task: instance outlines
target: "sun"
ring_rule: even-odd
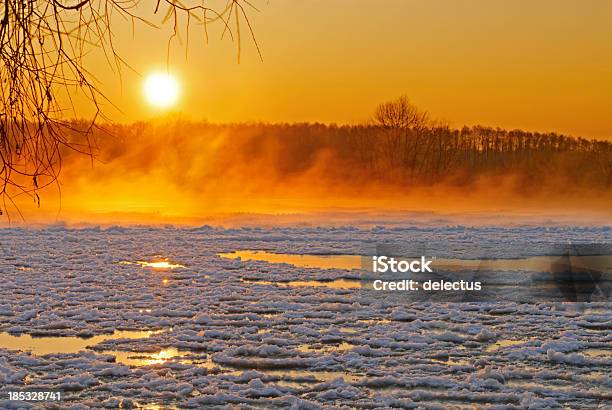
[[[166,73],[152,73],[145,79],[144,86],[144,94],[147,101],[151,105],[162,109],[169,108],[175,105],[178,99],[179,93],[179,83],[173,75]]]

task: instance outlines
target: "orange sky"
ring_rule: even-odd
[[[261,62],[244,33],[241,64],[236,63],[236,47],[228,39],[219,41],[219,30],[212,30],[210,43],[205,46],[201,29],[193,27],[186,58],[184,45],[174,42],[171,47],[170,69],[182,82],[182,96],[176,111],[192,119],[206,119],[214,122],[237,121],[285,121],[360,122],[367,119],[378,102],[406,93],[417,105],[455,126],[475,123],[501,127],[560,132],[591,137],[612,137],[612,2],[605,0],[382,0],[254,0],[261,12],[250,13],[265,60]],[[169,31],[137,26],[133,38],[130,25],[117,20],[115,31],[119,52],[142,75],[165,68]],[[91,57],[93,71],[110,97],[122,109],[121,114],[107,107],[107,113],[116,121],[131,121],[159,116],[144,101],[142,95],[142,77],[124,69],[121,86],[117,76],[106,69],[99,55]]]

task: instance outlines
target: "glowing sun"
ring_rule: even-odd
[[[149,104],[159,108],[168,108],[176,104],[179,94],[179,84],[175,77],[170,74],[164,73],[153,73],[146,78],[144,84],[144,95]]]

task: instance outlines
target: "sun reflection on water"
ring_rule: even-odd
[[[141,261],[137,261],[137,263],[143,267],[150,267],[156,269],[167,269],[184,268],[184,265],[179,264],[170,262],[171,261],[161,261],[151,262]]]
[[[187,266],[177,263],[176,263],[167,258],[162,258],[151,261],[138,261],[134,262],[128,261],[122,261],[118,264],[123,264],[130,265],[137,264],[144,268],[152,268],[156,270],[163,270],[183,268]]]
[[[133,367],[137,367],[155,365],[175,361],[182,363],[187,363],[194,364],[200,367],[211,369],[217,366],[209,355],[199,355],[189,351],[183,351],[173,347],[169,347],[154,353],[143,353],[131,351],[105,351],[102,353],[114,355],[116,362]]]
[[[173,358],[181,355],[176,348],[166,348],[156,353],[150,354],[143,354],[127,351],[126,352],[120,351],[113,351],[111,354],[115,355],[116,361],[123,364],[133,366],[144,366],[163,363]]]
[[[37,355],[64,353],[76,353],[82,350],[86,350],[88,346],[92,346],[107,340],[120,339],[135,339],[146,338],[163,331],[160,330],[156,331],[116,331],[111,334],[97,335],[89,338],[85,338],[68,336],[56,336],[34,337],[28,334],[24,334],[17,336],[4,332],[0,333],[0,348],[24,351],[29,351]]]

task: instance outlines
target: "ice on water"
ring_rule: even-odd
[[[0,229],[0,332],[0,390],[5,391],[27,388],[42,390],[60,389],[66,392],[62,408],[158,406],[162,408],[253,407],[336,408],[342,406],[370,408],[439,408],[458,407],[551,408],[567,406],[593,408],[611,403],[612,304],[516,303],[410,303],[365,289],[327,286],[276,286],[277,282],[357,279],[358,271],[332,268],[320,269],[261,261],[221,258],[218,254],[244,249],[260,249],[278,253],[357,255],[366,243],[426,241],[444,258],[462,258],[461,243],[481,243],[494,251],[507,242],[534,242],[530,252],[538,256],[540,242],[611,242],[612,233],[608,228],[532,227],[451,227],[297,228],[170,228]],[[0,401],[0,409],[16,405]],[[147,265],[139,262],[165,262],[161,265]]]

